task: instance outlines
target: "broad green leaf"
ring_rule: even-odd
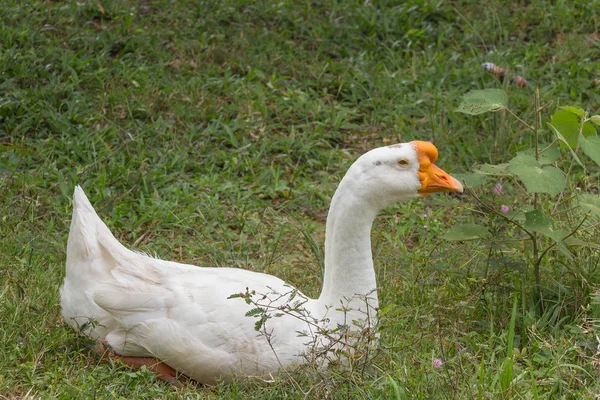
[[[461,174],[453,174],[454,177],[461,182],[467,187],[474,188],[482,184],[487,180],[487,176],[483,174],[475,173],[463,173]]]
[[[580,119],[577,114],[567,110],[561,109],[556,112],[552,115],[551,122],[552,126],[560,133],[566,142],[571,148],[575,148],[577,145],[577,141],[579,136],[580,124]],[[585,137],[596,135],[596,130],[589,122],[585,122],[582,128],[582,132]]]
[[[567,111],[576,115],[581,118],[585,116],[585,111],[581,108],[577,106],[562,106],[564,107],[559,107],[563,110]]]
[[[596,127],[595,129],[594,125],[589,122],[584,122],[583,126],[582,131],[583,136],[588,137],[592,136],[596,136],[597,134]]]
[[[530,231],[537,232],[549,237],[558,242],[559,242],[569,233],[565,230],[560,229],[555,231],[553,227],[554,223],[552,218],[541,211],[537,210],[533,210],[525,213],[525,221],[524,228]]]
[[[596,136],[586,138],[586,137],[580,135],[579,139],[579,143],[583,152],[594,161],[600,166],[600,137]]]
[[[570,146],[566,140],[561,134],[552,124],[548,123],[548,126],[552,129],[556,136],[560,141],[564,143],[569,150],[572,156],[580,166],[584,167],[582,163],[578,157]]]
[[[479,239],[488,235],[488,231],[486,227],[480,225],[474,224],[465,224],[452,227],[449,231],[442,235],[442,238],[449,241],[463,241]]]
[[[509,171],[516,175],[524,183],[527,190],[531,193],[547,193],[553,196],[558,195],[565,187],[566,183],[566,179],[562,171],[555,167],[550,165],[541,165],[534,157],[524,154],[519,154],[509,162]]]
[[[454,111],[472,115],[476,115],[488,112],[495,112],[507,108],[508,101],[508,97],[505,91],[500,89],[487,89],[483,90],[478,90],[472,91],[464,95],[459,107]]]
[[[595,115],[590,117],[590,121],[597,125],[600,125],[600,115]]]
[[[553,145],[547,149],[547,150],[540,154],[538,162],[543,165],[551,164],[556,161],[560,158],[560,151],[557,146]],[[532,148],[518,154],[525,154],[530,156],[535,157],[535,149]],[[544,149],[549,145],[545,144],[540,144],[539,146],[540,150]]]
[[[561,242],[569,233],[567,230],[563,229],[558,229],[549,234],[548,236],[557,242]]]
[[[575,148],[577,143],[577,138],[579,131],[580,120],[578,116],[568,111],[564,110],[559,110],[553,114],[551,118],[551,123],[562,136],[567,145],[571,147],[571,148]]]
[[[509,165],[510,164],[506,163],[495,165],[485,164],[479,167],[480,168],[474,171],[477,173],[486,175],[503,176],[513,176],[509,171]]]
[[[578,196],[579,204],[584,211],[595,217],[600,217],[600,195],[596,195],[583,193]]]
[[[560,158],[560,151],[557,146],[553,145],[541,154],[540,153],[539,160],[538,160],[540,164],[545,165],[550,164],[556,161]]]
[[[553,219],[542,212],[538,210],[533,210],[525,213],[526,221],[524,227],[528,230],[541,233],[550,232],[553,226]]]

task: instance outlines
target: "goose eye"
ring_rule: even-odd
[[[406,167],[410,164],[409,163],[407,159],[402,159],[398,160],[397,164],[401,167]]]

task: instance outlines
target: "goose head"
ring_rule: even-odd
[[[438,152],[435,146],[429,142],[419,141],[413,141],[374,149],[362,155],[352,166],[348,172],[350,179],[354,181],[353,192],[366,203],[380,209],[401,201],[413,199],[437,192],[462,192],[463,188],[460,182],[434,164],[438,156]]]

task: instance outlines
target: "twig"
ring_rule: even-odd
[[[530,130],[534,132],[535,132],[535,127],[534,127],[530,125],[519,117],[508,108],[505,108],[506,110],[520,122],[524,125]]]
[[[559,242],[555,241],[545,249],[539,256],[539,257],[536,261],[536,265],[538,265],[538,268],[541,261],[546,254],[550,250],[558,244],[558,243]],[[575,234],[583,224],[588,217],[590,213],[587,213],[577,227],[567,235],[563,238],[560,240],[563,241],[568,238]]]
[[[480,199],[475,193],[472,188],[467,188],[468,191],[470,195],[474,197],[479,203],[491,212],[501,217],[507,221],[515,225],[516,226],[528,235],[531,239],[532,240],[534,239],[533,235],[520,224],[513,219],[508,217],[491,207]]]

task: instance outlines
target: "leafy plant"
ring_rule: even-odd
[[[586,170],[580,157],[581,152],[600,166],[600,139],[593,124],[600,125],[600,115],[590,115],[577,106],[565,106],[558,109],[544,126],[543,115],[552,103],[541,105],[539,90],[535,91],[533,99],[534,121],[527,122],[508,107],[508,97],[504,91],[497,89],[476,90],[465,95],[457,111],[465,114],[476,115],[488,112],[505,112],[511,115],[532,134],[533,148],[518,153],[506,163],[480,166],[473,173],[462,176],[468,191],[478,202],[489,217],[488,227],[477,224],[456,225],[442,237],[448,240],[470,240],[486,238],[490,239],[490,231],[499,232],[498,224],[510,223],[519,233],[517,239],[527,245],[520,246],[533,272],[535,283],[535,298],[541,315],[544,309],[540,268],[551,250],[558,250],[568,260],[574,260],[568,246],[577,246],[599,247],[597,243],[583,241],[576,236],[579,231],[596,227],[600,216],[600,196],[583,190],[575,184],[574,169],[577,163],[581,168],[581,173],[586,176]],[[514,211],[504,204],[499,209],[493,202],[484,200],[474,189],[492,177],[511,180],[525,195],[529,201],[518,205]],[[501,195],[502,185],[497,184],[495,188],[496,193]],[[569,216],[564,219],[560,214]]]
[[[242,293],[231,294],[228,299],[241,298],[252,308],[246,312],[245,316],[255,318],[255,330],[264,337],[278,360],[278,356],[272,345],[272,337],[273,329],[267,325],[272,318],[290,317],[302,321],[304,328],[297,332],[298,337],[306,337],[306,351],[301,355],[311,366],[319,369],[326,366],[339,365],[350,370],[359,368],[363,370],[373,362],[373,358],[379,353],[375,345],[377,341],[377,326],[372,326],[380,323],[373,317],[376,312],[370,304],[374,300],[368,295],[362,295],[343,299],[335,310],[344,313],[344,323],[333,325],[326,315],[320,319],[313,316],[304,306],[309,299],[293,287],[289,287],[289,291],[282,293],[270,288],[268,293],[259,293],[248,288]],[[358,300],[365,306],[365,311],[349,308],[354,298]],[[353,319],[349,321],[351,312],[357,312],[364,318]]]

